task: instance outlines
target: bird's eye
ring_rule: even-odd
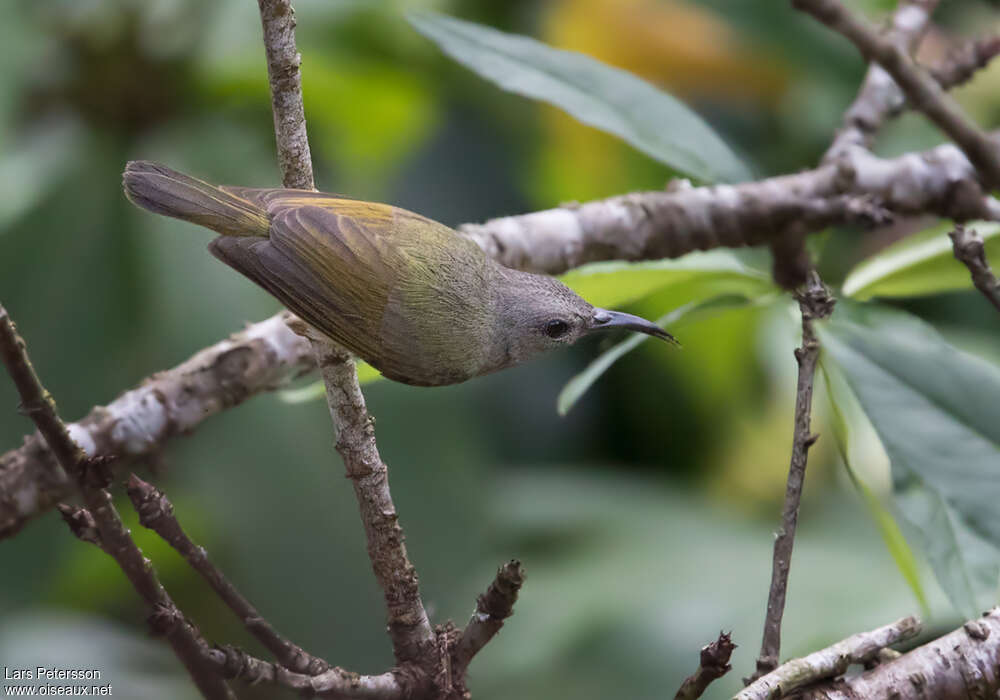
[[[550,338],[557,339],[565,335],[569,330],[569,323],[559,319],[555,319],[547,322],[545,326],[545,332]]]

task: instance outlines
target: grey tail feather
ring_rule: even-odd
[[[270,226],[269,216],[265,210],[254,203],[207,183],[150,161],[130,161],[123,172],[123,188],[128,199],[138,206],[152,212],[180,219],[206,227],[222,235],[267,237]]]

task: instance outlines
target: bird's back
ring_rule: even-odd
[[[395,380],[418,385],[450,384],[476,375],[484,360],[483,339],[492,335],[492,289],[496,275],[495,266],[477,246],[444,225],[398,207],[354,200],[315,192],[277,189],[223,188],[230,193],[254,202],[267,212],[271,222],[268,238],[221,236],[210,244],[212,253],[266,289],[297,314]]]

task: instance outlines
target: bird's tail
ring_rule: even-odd
[[[267,236],[270,224],[267,212],[253,202],[197,179],[150,161],[133,161],[128,163],[123,174],[123,186],[127,198],[138,206],[152,212],[180,219],[206,227],[223,235],[246,236]]]

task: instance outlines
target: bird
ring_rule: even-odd
[[[261,287],[319,332],[377,369],[384,377],[413,386],[446,386],[511,367],[600,331],[625,328],[675,343],[674,337],[652,322],[631,314],[594,307],[555,278],[508,268],[491,259],[473,242],[446,225],[399,207],[310,190],[216,186],[151,161],[130,161],[122,173],[125,196],[139,208],[206,227],[219,235],[207,245],[214,256]]]

